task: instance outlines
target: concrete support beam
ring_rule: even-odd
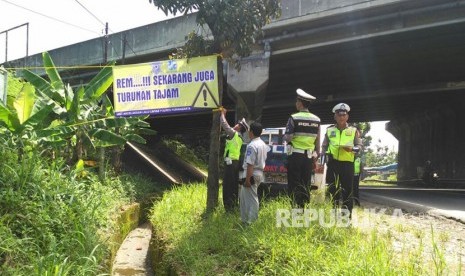
[[[256,120],[260,121],[267,87],[269,80],[269,52],[265,51],[260,53],[255,54],[245,59],[241,60],[240,65],[240,69],[236,69],[230,63],[227,72],[227,81],[228,85],[227,96],[231,98],[236,104],[236,119],[244,117],[247,121]]]
[[[465,160],[460,153],[465,152],[465,130],[461,127],[460,112],[465,109],[465,104],[461,102],[447,105],[439,105],[434,109],[417,112],[410,117],[395,121],[389,122],[387,129],[399,140],[398,180],[408,180],[422,177],[425,164],[427,160],[431,161],[433,169],[439,174],[440,179],[446,180],[465,179]]]

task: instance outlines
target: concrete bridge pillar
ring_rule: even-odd
[[[238,119],[244,117],[247,121],[254,120],[260,121],[264,102],[266,89],[269,81],[269,51],[265,51],[253,54],[249,57],[245,58],[240,61],[240,70],[237,70],[233,65],[229,64],[227,74],[227,81],[228,85],[227,96],[231,98],[236,104],[236,118]]]
[[[434,165],[437,170],[440,177],[456,179],[465,179],[465,160],[462,153],[465,152],[465,132],[463,129],[463,120],[460,113],[464,111],[458,109],[454,110],[449,108],[440,108],[437,112],[436,125],[439,129],[438,138],[435,144],[441,144],[437,148],[438,150],[434,158],[436,161]]]
[[[440,179],[465,179],[465,158],[462,156],[465,151],[465,130],[462,126],[463,123],[459,115],[464,109],[463,103],[458,102],[455,104],[449,104],[435,107],[436,108],[417,113],[407,118],[400,120],[394,120],[389,123],[387,129],[398,139],[399,143],[398,176],[398,180],[407,180],[421,177],[426,161],[430,160],[434,170],[438,172]]]
[[[407,122],[403,121],[399,122],[390,121],[387,125],[386,129],[398,140],[398,162],[397,179],[404,179],[408,178],[409,172],[411,169],[406,166],[401,166],[401,164],[409,164],[408,160],[411,159],[411,154],[408,150],[411,146],[412,141],[411,137],[410,128]]]

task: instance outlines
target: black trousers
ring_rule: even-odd
[[[239,160],[232,160],[232,164],[229,165],[225,164],[224,168],[223,185],[223,189],[222,193],[223,197],[223,204],[226,211],[231,211],[238,207],[238,200],[239,178]]]
[[[358,175],[354,175],[353,180],[353,198],[354,202],[356,205],[360,205],[359,190],[360,174],[356,174]]]
[[[332,159],[328,161],[327,168],[326,181],[331,198],[336,208],[338,200],[342,198],[342,208],[348,209],[350,213],[352,213],[353,205],[353,188],[354,166],[354,162],[344,161],[340,161]]]
[[[288,170],[287,174],[288,182],[288,194],[291,199],[293,207],[304,208],[305,204],[309,203],[310,199],[310,191],[312,168],[312,158],[308,158],[307,154],[296,153],[292,153],[288,158]]]

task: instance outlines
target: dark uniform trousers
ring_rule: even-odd
[[[231,211],[238,207],[238,200],[239,178],[239,160],[232,160],[232,164],[228,165],[226,163],[224,167],[223,188],[223,204],[226,211]]]
[[[359,206],[360,206],[359,191],[360,174],[355,175],[354,173],[353,182],[353,199],[355,204]]]
[[[310,185],[312,170],[312,158],[308,158],[307,154],[293,152],[288,159],[288,170],[287,174],[288,182],[288,194],[292,201],[292,207],[304,208],[306,204],[310,201]]]
[[[333,159],[328,161],[327,167],[326,182],[328,185],[328,189],[333,202],[336,208],[339,199],[342,199],[342,208],[346,208],[351,214],[353,207],[353,188],[354,166],[354,162],[344,161],[340,161]],[[337,184],[337,179],[339,180]]]

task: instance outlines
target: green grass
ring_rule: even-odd
[[[1,144],[0,190],[0,275],[108,275],[110,264],[110,237],[115,230],[114,215],[120,207],[138,201],[145,210],[155,202],[150,211],[150,220],[153,224],[157,243],[162,245],[164,255],[161,263],[156,267],[160,275],[165,275],[168,270],[173,268],[182,275],[430,275],[424,265],[423,245],[412,251],[405,251],[402,259],[397,258],[390,241],[401,232],[410,232],[406,227],[393,228],[385,234],[375,228],[366,231],[353,227],[323,227],[314,221],[304,228],[276,227],[276,209],[289,209],[289,199],[281,198],[261,203],[259,220],[249,226],[241,226],[238,213],[226,214],[221,207],[208,217],[204,217],[206,202],[206,187],[204,183],[179,186],[166,193],[167,187],[140,175],[129,175],[113,176],[110,172],[103,183],[92,173],[80,176],[58,161],[48,160],[36,152],[28,152],[20,159],[15,150]],[[439,232],[439,242],[432,238],[433,250],[428,259],[437,275],[448,271],[443,244],[449,237]],[[323,203],[309,205],[328,214],[331,207]],[[420,240],[424,238],[424,234],[415,229],[414,234]],[[459,269],[463,266],[460,259]]]
[[[162,276],[170,269],[175,268],[180,275],[421,275],[422,271],[410,269],[410,264],[416,262],[422,263],[415,256],[407,263],[395,262],[395,257],[391,248],[389,235],[379,233],[375,228],[367,232],[354,227],[322,227],[316,221],[304,228],[276,227],[276,209],[289,209],[288,199],[282,198],[261,203],[259,219],[250,226],[241,226],[238,213],[225,213],[221,207],[206,219],[204,215],[206,198],[206,184],[193,184],[179,187],[165,194],[161,200],[153,206],[151,219],[159,243],[164,245],[164,255],[162,263],[157,265],[158,271]],[[318,208],[329,214],[330,205],[310,205],[309,208]]]
[[[181,142],[177,140],[171,139],[164,139],[162,142],[178,156],[187,162],[194,165],[200,169],[204,171],[209,171],[205,160],[199,157],[208,156],[208,153],[204,151],[199,147],[194,148],[190,148]],[[194,149],[198,150],[200,152],[195,152]]]
[[[373,180],[371,180],[367,179],[367,180],[360,181],[360,186],[378,186],[393,187],[397,186],[397,184],[381,182]]]
[[[16,150],[3,144],[0,148],[0,156],[2,163],[0,170],[0,275],[91,275],[108,274],[110,265],[110,237],[115,229],[114,215],[121,206],[137,201],[142,201],[155,191],[154,183],[140,176],[112,176],[110,173],[102,184],[96,175],[89,173],[84,176],[79,176],[61,162],[50,160],[33,151],[26,152],[20,159]]]

